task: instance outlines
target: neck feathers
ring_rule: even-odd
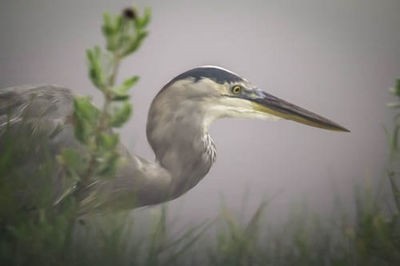
[[[153,101],[149,114],[147,128],[147,138],[156,156],[157,161],[170,173],[172,181],[171,182],[172,193],[174,198],[184,193],[193,187],[207,174],[216,158],[215,146],[211,138],[204,127],[205,112],[201,108],[201,104],[197,105],[193,100],[179,100],[174,97],[163,97],[166,91],[156,97],[157,101]],[[177,101],[172,104],[171,101]],[[170,105],[174,106],[173,110]]]

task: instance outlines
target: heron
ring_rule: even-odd
[[[122,144],[119,149],[122,158],[115,178],[96,183],[89,189],[97,195],[89,203],[91,209],[105,209],[126,210],[165,202],[179,197],[195,186],[206,176],[216,159],[216,147],[208,132],[210,124],[221,118],[236,118],[273,120],[286,119],[317,128],[336,131],[349,132],[349,130],[330,120],[272,95],[258,88],[242,77],[229,70],[215,66],[200,66],[187,71],[170,80],[156,95],[151,104],[148,114],[146,132],[148,141],[155,155],[155,161],[148,160],[136,155],[131,155]],[[44,132],[48,139],[54,157],[65,147],[75,147],[80,150],[83,146],[74,138],[73,125],[70,118],[73,112],[73,95],[70,89],[52,85],[45,85],[33,87],[13,87],[0,90],[0,130],[6,126],[16,129],[23,122],[32,125],[31,133]]]

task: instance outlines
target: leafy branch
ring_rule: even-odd
[[[89,187],[100,179],[106,179],[114,177],[117,170],[120,156],[118,151],[119,135],[113,129],[122,127],[128,120],[132,113],[132,106],[129,100],[129,91],[139,80],[139,76],[131,76],[117,86],[116,81],[119,67],[121,62],[124,58],[137,51],[148,34],[147,27],[151,17],[150,10],[146,9],[141,17],[135,8],[127,8],[119,15],[112,15],[104,12],[103,19],[102,32],[106,42],[105,50],[97,46],[86,51],[89,76],[93,84],[102,94],[104,99],[102,108],[96,107],[89,97],[74,96],[74,107],[73,118],[75,135],[77,139],[85,148],[85,153],[69,147],[64,149],[59,159],[63,166],[67,177],[73,179],[74,185],[59,198],[56,203],[62,201],[65,197],[75,193],[80,197]]]

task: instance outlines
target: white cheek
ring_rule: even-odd
[[[270,114],[252,110],[250,111],[241,113],[235,116],[231,116],[234,118],[244,118],[255,119],[259,119],[275,121],[280,120],[281,118]]]
[[[281,119],[281,118],[270,114],[254,110],[252,104],[245,100],[233,98],[223,98],[218,101],[218,103],[210,103],[208,106],[206,114],[207,114],[204,120],[204,128],[207,129],[214,120],[225,117],[229,118],[256,119],[270,120],[275,121]]]

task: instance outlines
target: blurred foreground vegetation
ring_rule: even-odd
[[[393,125],[387,129],[389,157],[386,171],[376,184],[372,182],[354,189],[354,202],[345,205],[355,205],[355,211],[349,212],[338,205],[329,218],[320,218],[305,207],[293,211],[281,227],[272,230],[264,213],[270,202],[261,202],[258,209],[248,221],[243,221],[226,206],[222,204],[220,215],[212,222],[204,222],[177,233],[168,217],[166,205],[154,207],[151,212],[119,213],[109,213],[81,216],[77,210],[79,193],[95,176],[102,175],[112,179],[118,157],[114,150],[120,138],[117,133],[110,133],[109,129],[121,126],[129,117],[131,110],[126,92],[137,81],[137,77],[128,78],[121,86],[114,86],[117,67],[105,73],[101,67],[101,52],[98,47],[88,51],[88,56],[90,76],[94,84],[104,95],[106,104],[103,109],[96,109],[87,98],[76,98],[75,109],[78,122],[76,136],[90,151],[86,154],[77,154],[72,150],[67,150],[58,158],[52,158],[45,136],[25,134],[23,130],[17,135],[6,130],[0,139],[0,265],[230,265],[400,265],[400,171],[400,149],[398,141],[400,126],[400,80],[391,91],[396,100],[387,107],[394,109]],[[131,39],[122,19],[136,19],[136,14],[126,11],[123,17],[105,15],[105,25],[103,29],[107,42],[107,49],[111,54],[111,66],[117,66],[120,59],[138,48],[147,32],[135,39]],[[67,190],[55,205],[52,187],[52,180],[59,162],[64,163],[66,177],[75,181],[75,190]],[[106,165],[91,165],[92,157],[102,158]],[[118,102],[120,109],[108,109],[114,101]],[[205,232],[213,232],[213,237],[202,238]],[[147,24],[145,16],[140,26]]]

